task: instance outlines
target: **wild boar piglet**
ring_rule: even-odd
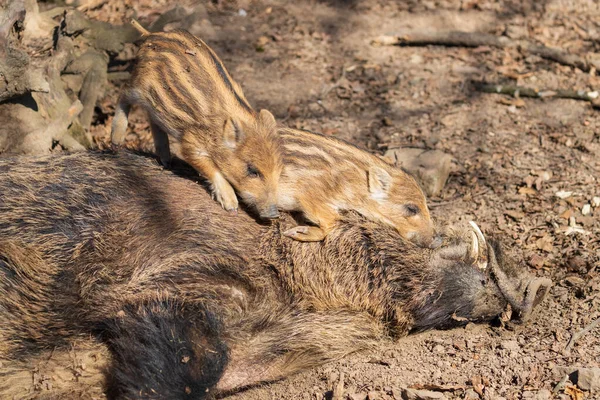
[[[129,110],[132,104],[138,104],[148,113],[157,154],[166,167],[171,162],[171,149],[169,138],[174,142],[173,153],[188,163],[210,182],[214,196],[224,209],[234,211],[238,209],[238,194],[244,203],[257,211],[261,218],[278,218],[278,212],[276,207],[278,182],[282,167],[280,144],[273,115],[264,109],[257,113],[251,108],[239,84],[234,81],[217,55],[206,43],[184,30],[170,32],[150,33],[135,21],[131,21],[144,38],[139,50],[131,80],[123,87],[112,125],[111,141],[116,145],[122,144],[126,134]]]
[[[430,215],[424,193],[413,177],[401,169],[393,166],[365,150],[339,139],[296,129],[280,128],[279,132],[282,138],[284,167],[279,184],[278,207],[286,211],[300,211],[309,222],[318,226],[300,225],[287,231],[286,235],[300,241],[319,241],[325,238],[340,218],[342,211],[356,211],[367,219],[394,227],[405,239],[424,247],[436,245],[440,242]]]

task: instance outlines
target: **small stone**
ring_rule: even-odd
[[[600,197],[593,197],[592,202],[592,206],[595,208],[600,207]]]
[[[581,213],[585,216],[590,214],[591,212],[591,206],[590,204],[586,204],[582,207]]]
[[[369,400],[377,400],[381,399],[381,397],[378,392],[374,391],[369,391],[367,395],[368,399]]]
[[[423,58],[421,55],[417,54],[413,54],[410,58],[410,63],[415,64],[422,64],[423,62]]]
[[[545,389],[540,389],[536,394],[534,398],[536,400],[549,400],[552,398],[552,394],[549,390]]]
[[[555,196],[563,200],[568,198],[572,196],[573,192],[571,191],[559,191],[555,193]]]
[[[443,393],[439,392],[432,391],[426,390],[420,390],[408,388],[404,389],[402,398],[405,400],[435,400],[446,399]]]
[[[363,393],[353,393],[348,395],[348,397],[352,400],[366,400],[367,398],[367,394]]]
[[[409,172],[414,175],[417,180],[422,186],[427,196],[438,196],[444,187],[451,171],[453,157],[438,150],[426,150],[415,148],[400,148],[388,150],[384,156],[395,161],[397,166],[405,168]]]
[[[579,368],[577,372],[577,386],[581,389],[587,391],[593,391],[600,390],[600,368],[596,367],[594,368]]]
[[[238,15],[242,17],[246,17],[247,15],[247,11],[243,9],[239,9],[238,14]]]
[[[463,399],[468,400],[476,400],[480,399],[480,396],[474,389],[470,388],[466,390]]]
[[[501,342],[501,348],[511,351],[515,351],[515,352],[520,350],[520,347],[517,341],[511,340],[507,341],[505,341]]]
[[[393,400],[402,400],[402,390],[396,387],[395,387],[391,389],[392,393],[392,397],[395,399]]]
[[[435,346],[434,345],[433,352],[436,353],[445,353],[445,347],[439,344]]]

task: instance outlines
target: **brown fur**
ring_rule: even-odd
[[[279,185],[279,208],[288,211],[302,211],[308,220],[319,227],[300,226],[289,230],[286,234],[298,240],[307,241],[320,241],[330,232],[344,210],[353,210],[371,220],[392,226],[406,239],[423,246],[430,246],[435,237],[435,231],[426,202],[425,195],[413,177],[401,170],[390,165],[377,156],[344,141],[310,132],[293,129],[279,129],[284,148],[284,167]]]
[[[238,210],[236,191],[245,204],[255,208],[263,218],[274,218],[278,216],[276,205],[278,180],[281,172],[281,155],[274,117],[266,109],[256,113],[249,105],[240,86],[233,80],[214,51],[201,40],[185,31],[150,33],[144,30],[135,22],[134,26],[145,36],[139,50],[131,80],[123,88],[112,126],[112,142],[118,145],[124,141],[127,125],[127,115],[131,104],[140,104],[149,115],[157,153],[164,165],[169,165],[171,152],[168,135],[174,142],[173,152],[193,167],[211,183],[214,196],[226,210]]]
[[[166,399],[203,398],[208,395],[277,379],[370,346],[386,337],[403,335],[410,331],[491,319],[508,305],[508,286],[518,293],[525,291],[529,280],[492,246],[489,270],[480,270],[468,256],[469,247],[459,235],[448,239],[446,245],[435,250],[419,248],[402,239],[395,230],[352,214],[345,217],[322,243],[304,243],[287,240],[282,233],[292,222],[287,218],[271,226],[262,226],[246,215],[233,216],[217,206],[196,183],[160,169],[153,161],[123,152],[118,154],[78,154],[53,157],[0,159],[0,398],[38,394],[72,399],[75,394],[105,391],[109,398],[157,398]],[[89,370],[73,369],[71,359],[89,359],[96,354]],[[500,271],[508,277],[503,286],[496,283]],[[32,375],[43,382],[35,388],[31,382]],[[76,373],[85,375],[78,383]]]

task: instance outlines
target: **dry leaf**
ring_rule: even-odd
[[[536,241],[536,245],[538,249],[542,250],[549,253],[553,251],[553,241],[552,237],[547,234],[545,236]]]
[[[569,395],[572,400],[584,400],[584,395],[583,391],[574,386],[568,385],[567,385],[564,390],[565,394]]]
[[[520,188],[519,187],[518,192],[519,194],[530,195],[534,195],[538,192],[536,190],[530,187],[525,186]]]

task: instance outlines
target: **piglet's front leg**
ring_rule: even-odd
[[[228,181],[224,177],[217,167],[207,154],[200,153],[196,150],[187,150],[185,144],[182,150],[185,160],[201,175],[209,181],[212,190],[213,198],[218,201],[225,210],[237,212],[239,203],[234,189]]]
[[[235,192],[232,186],[225,179],[221,173],[217,171],[210,180],[211,185],[213,193],[213,197],[218,201],[225,210],[237,212],[238,208],[238,200]]]

